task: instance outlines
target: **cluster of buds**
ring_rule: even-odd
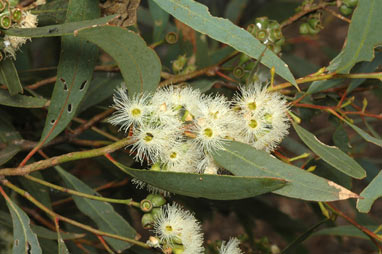
[[[12,27],[17,28],[35,28],[37,25],[37,16],[21,9],[15,6],[18,4],[13,2],[15,1],[0,0],[0,29],[8,29]],[[18,49],[31,38],[24,37],[10,36],[6,35],[0,39],[0,48],[2,51],[0,56],[0,60],[4,57],[3,53],[8,56],[15,58],[15,54]]]
[[[300,34],[305,35],[315,35],[319,33],[323,28],[321,24],[321,14],[320,12],[316,12],[308,16],[308,17],[306,20],[306,22],[301,23],[299,29]]]
[[[358,3],[358,0],[343,0],[341,6],[340,4],[339,10],[343,15],[347,16],[353,13],[354,10]]]
[[[195,173],[218,174],[219,167],[212,158],[211,153],[222,149],[227,140],[233,140],[248,144],[259,150],[272,151],[288,132],[289,122],[287,115],[287,102],[281,95],[275,92],[270,92],[259,84],[251,85],[246,87],[242,87],[239,94],[234,97],[232,101],[227,100],[223,95],[209,96],[201,94],[199,90],[194,90],[190,87],[178,88],[171,87],[160,89],[154,94],[138,94],[128,97],[125,88],[119,88],[114,98],[116,112],[108,121],[115,125],[120,125],[120,130],[129,131],[135,141],[132,145],[131,153],[135,155],[135,159],[142,163],[146,162],[151,166],[151,170]]]

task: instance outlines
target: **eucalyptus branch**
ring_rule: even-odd
[[[66,217],[60,215],[51,210],[45,206],[24,190],[16,186],[7,180],[1,180],[1,183],[11,189],[31,202],[36,206],[42,210],[49,215],[60,220],[68,223],[83,229],[96,235],[109,237],[127,242],[133,244],[137,245],[144,248],[151,248],[147,244],[133,239],[105,232],[94,228],[76,221]],[[0,185],[0,190],[1,194],[6,195]]]
[[[111,203],[123,204],[125,205],[137,207],[139,208],[140,206],[139,202],[136,202],[131,199],[118,199],[102,197],[100,196],[96,196],[77,191],[53,184],[38,178],[34,177],[30,175],[25,175],[24,177],[30,180],[35,182],[53,189],[73,195],[90,199],[95,200]]]
[[[41,170],[66,162],[82,159],[96,157],[101,156],[107,153],[111,153],[119,149],[128,146],[136,141],[127,136],[126,138],[104,147],[100,148],[83,151],[77,152],[73,152],[43,160],[20,167],[16,168],[6,168],[0,169],[0,176],[15,175],[23,175],[28,174],[35,171]]]

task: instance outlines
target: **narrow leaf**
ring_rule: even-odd
[[[256,196],[282,188],[287,182],[283,179],[272,177],[243,177],[223,175],[215,175],[169,172],[163,172],[144,170],[140,170],[127,167],[115,161],[111,160],[113,163],[123,171],[139,180],[164,190],[174,193],[197,198],[201,197],[216,200],[231,200],[242,199]]]
[[[160,80],[161,63],[154,50],[148,48],[144,40],[140,36],[133,32],[120,27],[106,26],[97,27],[80,30],[77,32],[77,36],[87,40],[97,45],[107,52],[111,56],[112,56],[119,66],[129,92],[130,96],[137,93],[155,91]]]
[[[368,213],[370,210],[373,204],[378,198],[382,197],[382,187],[381,189],[382,183],[382,172],[381,170],[378,174],[370,183],[360,194],[360,196],[364,198],[357,201],[357,207],[358,211],[364,213]]]
[[[368,239],[369,240],[370,238],[360,230],[357,228],[351,225],[344,225],[342,226],[338,226],[329,228],[325,228],[313,233],[312,237],[313,236],[322,235],[341,236],[352,237],[364,239]],[[364,226],[372,231],[377,230],[378,226],[373,225]]]
[[[348,73],[356,63],[363,61],[371,61],[374,57],[374,48],[379,45],[382,45],[382,30],[380,29],[382,26],[382,20],[380,16],[382,12],[382,5],[380,0],[371,0],[367,1],[359,1],[358,5],[353,14],[349,29],[345,47],[335,59],[330,64],[328,68],[331,71],[335,71],[339,73]]]
[[[1,111],[0,110],[0,114],[2,118],[0,122],[0,142],[5,144],[7,145],[4,149],[0,150],[0,165],[4,164],[5,163],[15,156],[18,152],[22,150],[21,145],[17,144],[16,145],[17,141],[21,141],[22,137],[19,132],[15,129],[11,122],[7,120],[7,115],[5,112]]]
[[[13,61],[11,58],[6,58],[1,61],[0,62],[0,81],[7,86],[9,94],[13,96],[19,93],[23,93],[23,88],[20,82],[18,74]]]
[[[346,121],[346,123],[358,133],[361,137],[367,141],[376,145],[382,147],[382,139],[377,138],[372,136],[360,128],[355,125],[351,124],[351,123]]]
[[[39,238],[42,238],[52,240],[56,240],[58,239],[57,232],[52,231],[44,227],[43,227],[36,225],[31,225],[32,230],[34,231]],[[70,240],[82,238],[87,234],[70,233],[66,232],[61,232],[60,234],[62,239],[65,240]]]
[[[164,37],[165,30],[169,20],[169,14],[159,7],[153,0],[149,0],[148,2],[149,6],[149,10],[154,22],[153,27],[153,42],[157,42],[165,38]]]
[[[4,34],[15,36],[36,38],[41,37],[51,37],[60,36],[73,35],[74,31],[83,28],[90,27],[94,25],[98,25],[107,24],[107,22],[114,19],[118,15],[113,15],[100,18],[91,17],[87,17],[88,20],[86,20],[86,17],[83,17],[83,21],[69,22],[63,24],[53,25],[35,28],[12,28],[7,30],[3,30]]]
[[[329,146],[323,143],[317,139],[314,135],[297,124],[293,124],[293,126],[301,140],[315,153],[320,156],[322,160],[323,160],[340,171],[354,178],[361,179],[366,176],[366,171],[352,158],[348,155],[343,152],[337,147]]]
[[[122,216],[118,214],[110,204],[102,201],[92,200],[76,196],[73,196],[74,201],[79,210],[84,214],[88,216],[96,223],[100,230],[111,233],[131,238],[134,238],[136,234],[135,231]],[[62,178],[69,189],[70,188],[87,194],[96,195],[100,195],[83,182],[60,167],[55,167],[55,168]],[[111,238],[105,237],[105,240],[116,250],[120,252],[130,247],[132,244]]]
[[[57,72],[57,77],[46,120],[41,139],[48,142],[62,132],[70,122],[75,115],[78,107],[81,101],[85,95],[90,83],[98,54],[98,48],[84,40],[70,36],[66,36],[62,38],[60,59]],[[70,1],[67,14],[67,21],[75,21],[82,19],[94,18],[100,15],[98,6],[91,0],[83,0],[79,1]]]
[[[2,105],[14,107],[27,108],[41,108],[49,105],[49,101],[43,98],[23,95],[17,94],[12,96],[4,90],[0,90],[0,104]]]
[[[42,253],[42,251],[37,238],[36,234],[31,230],[30,225],[30,220],[23,210],[18,207],[12,200],[6,198],[8,208],[9,208],[12,217],[14,242],[13,247],[13,254],[37,254]]]
[[[212,154],[216,162],[221,166],[225,168],[235,175],[240,176],[253,176],[257,177],[262,176],[283,178],[288,181],[288,184],[282,188],[273,192],[284,196],[306,200],[317,201],[330,201],[341,200],[351,198],[358,198],[358,195],[333,182],[315,175],[292,165],[282,162],[263,151],[257,150],[246,144],[233,141],[227,141],[223,150],[217,151]]]
[[[209,12],[206,6],[192,0],[153,0],[162,8],[176,18],[199,32],[207,35],[216,40],[231,46],[237,50],[246,54],[251,57],[258,59],[266,66],[270,68],[275,67],[276,73],[294,85],[297,86],[296,82],[286,63],[285,63],[275,54],[270,50],[266,50],[263,56],[261,55],[267,47],[263,44],[247,31],[235,25],[229,20],[212,16]]]

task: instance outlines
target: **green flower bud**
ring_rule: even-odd
[[[140,207],[143,212],[150,212],[152,210],[153,206],[152,202],[151,201],[147,199],[143,199],[140,203]]]
[[[255,35],[257,29],[256,25],[252,24],[250,24],[248,25],[246,30],[252,34],[253,35]]]
[[[1,0],[0,1],[0,12],[2,12],[6,9],[7,5],[7,3],[5,1]]]
[[[158,215],[159,217],[162,213],[162,209],[158,207],[156,207],[152,209],[151,212],[150,212],[154,219],[158,218]]]
[[[150,194],[145,198],[148,200],[150,200],[154,208],[155,207],[159,207],[163,205],[167,202],[165,198],[162,195],[158,194]]]
[[[168,32],[165,37],[165,41],[169,44],[175,44],[178,40],[178,34],[174,32]]]
[[[180,254],[184,253],[184,249],[183,245],[174,245],[174,247],[172,249],[172,253],[175,254]]]
[[[243,77],[244,75],[244,69],[242,67],[238,66],[236,66],[233,70],[233,72],[232,72],[234,76],[234,77],[239,79]]]
[[[237,65],[242,65],[243,64],[249,60],[251,59],[248,55],[244,54],[241,54],[239,64]]]
[[[280,47],[284,45],[285,43],[285,39],[283,36],[282,38],[274,43],[276,45],[280,46]]]
[[[152,217],[151,213],[146,213],[142,216],[141,221],[142,225],[145,229],[149,229],[153,228],[154,220],[153,215]]]
[[[310,25],[309,27],[309,34],[314,35],[318,34],[320,32],[320,28],[312,28]]]
[[[268,25],[269,29],[273,30],[280,29],[280,25],[277,21],[273,20],[269,22],[269,27]]]
[[[277,45],[273,44],[269,44],[271,45],[266,46],[273,51],[273,52],[277,54],[281,52],[281,47]]]
[[[255,23],[256,27],[263,30],[268,28],[268,26],[269,22],[268,17],[259,17],[255,19]]]
[[[180,73],[184,74],[188,74],[196,70],[196,66],[193,64],[189,65]]]
[[[353,8],[357,6],[358,2],[358,0],[345,0],[341,1],[347,6]]]
[[[161,171],[161,168],[159,163],[156,163],[152,165],[150,169],[150,170],[155,171]]]
[[[299,32],[300,34],[305,35],[309,34],[309,29],[310,27],[308,23],[302,23],[299,28]]]
[[[8,15],[2,15],[0,19],[0,24],[1,28],[5,29],[9,29],[10,28],[12,24],[11,17]]]
[[[281,39],[282,37],[283,39],[283,36],[280,28],[276,29],[271,30],[269,38],[274,42]]]
[[[187,61],[187,59],[185,55],[180,55],[174,62],[173,60],[172,68],[175,73],[177,73],[181,71],[184,67]]]
[[[308,20],[308,24],[309,24],[311,28],[316,29],[318,29],[320,24],[320,20],[315,18],[311,18]]]
[[[353,11],[353,9],[344,4],[340,6],[339,10],[341,13],[342,14],[346,16],[350,15]]]
[[[263,30],[258,30],[256,34],[256,38],[260,40],[261,41],[266,41],[268,38],[268,33],[267,31],[262,29]]]
[[[16,8],[12,10],[12,20],[18,23],[21,21],[22,17],[22,11],[20,9]]]

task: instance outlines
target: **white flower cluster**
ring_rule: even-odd
[[[165,253],[171,253],[194,254],[204,253],[203,240],[203,234],[201,230],[201,225],[189,211],[184,210],[178,205],[174,203],[173,205],[168,204],[162,207],[161,212],[155,219],[153,229],[156,237],[151,237],[148,242],[149,246],[162,248]],[[226,243],[224,240],[219,250],[219,254],[243,254],[239,247],[240,241],[236,238],[232,238]]]
[[[162,207],[162,211],[159,216],[155,219],[154,226],[154,232],[159,239],[161,247],[164,251],[169,248],[173,249],[171,253],[194,254],[204,253],[203,240],[203,236],[200,224],[190,212],[182,209],[178,204],[168,204]]]
[[[287,104],[280,94],[268,91],[257,84],[247,87],[242,87],[239,94],[232,101],[228,101],[223,95],[209,96],[201,94],[199,90],[194,90],[190,87],[182,88],[175,88],[171,87],[158,90],[155,94],[142,94],[129,98],[124,88],[118,89],[114,98],[115,113],[108,121],[114,125],[120,125],[120,129],[126,132],[130,130],[133,138],[137,141],[133,144],[131,151],[141,163],[146,160],[157,168],[170,171],[217,174],[218,167],[210,155],[212,151],[220,150],[226,140],[234,140],[248,144],[259,150],[272,151],[288,132]]]
[[[24,44],[29,40],[32,38],[26,37],[11,36],[5,35],[3,39],[4,39],[4,46],[5,46],[3,50],[6,56],[10,56],[14,58],[15,60],[15,55],[17,50]],[[37,15],[32,14],[28,11],[22,11],[22,17],[20,22],[19,23],[15,23],[12,27],[19,28],[33,28],[37,27],[38,20],[37,19]]]

